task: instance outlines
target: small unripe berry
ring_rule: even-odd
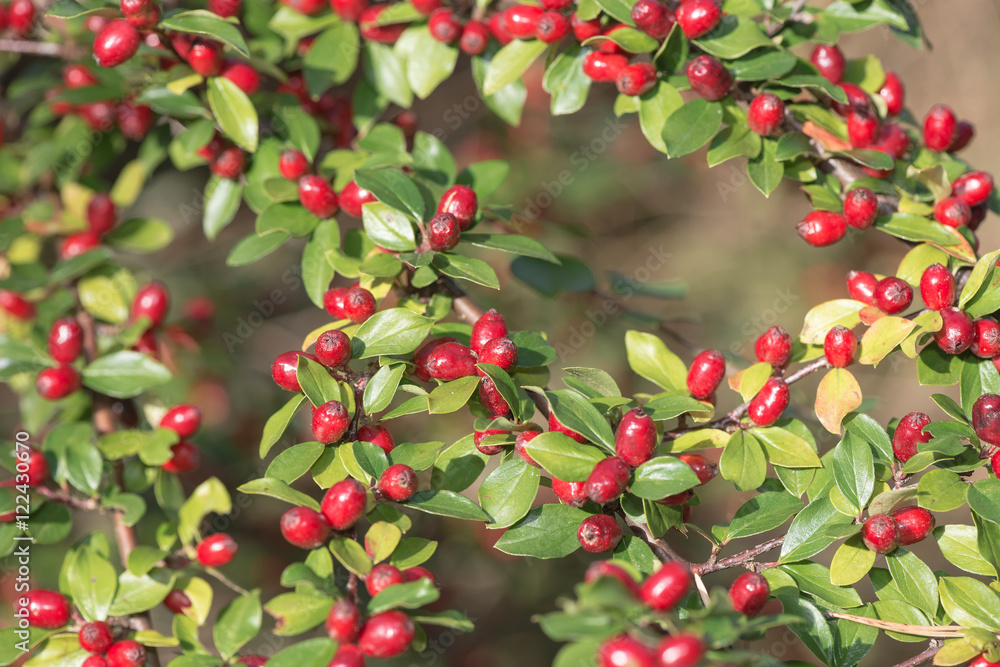
[[[134,298],[131,309],[132,320],[135,321],[144,316],[150,318],[150,328],[158,327],[164,320],[169,310],[169,294],[165,286],[158,281],[152,281],[139,289]]]
[[[315,408],[312,417],[312,430],[314,438],[319,442],[329,445],[339,442],[349,428],[351,419],[346,407],[339,400],[332,400]]]
[[[581,522],[577,532],[578,539],[584,550],[593,553],[600,553],[613,550],[619,543],[623,534],[620,526],[612,516],[601,514],[588,517]]]
[[[459,42],[459,48],[465,53],[469,55],[481,55],[487,48],[489,44],[490,34],[489,29],[486,24],[478,20],[472,19],[467,22],[463,29]]]
[[[506,447],[502,444],[483,444],[486,439],[492,436],[497,436],[501,435],[505,436],[509,435],[509,431],[498,429],[488,429],[484,430],[478,430],[474,432],[474,444],[479,451],[487,456],[491,456],[499,454],[503,452]]]
[[[197,560],[206,567],[218,567],[226,565],[232,561],[238,549],[238,545],[234,538],[225,533],[217,533],[205,539],[197,545],[196,552]]]
[[[343,211],[354,217],[362,218],[363,210],[363,205],[367,203],[376,202],[377,198],[370,192],[360,187],[352,180],[347,183],[342,190],[339,196],[339,205]]]
[[[943,323],[942,328],[934,334],[934,338],[941,350],[949,354],[959,354],[970,348],[973,341],[975,331],[971,317],[966,311],[952,307],[947,307],[939,311],[942,317]]]
[[[356,640],[360,632],[362,624],[362,616],[360,611],[354,603],[346,599],[341,599],[332,606],[325,622],[325,628],[330,638],[341,644],[350,643]]]
[[[344,297],[344,303],[343,307],[345,316],[353,322],[357,324],[363,323],[369,319],[375,313],[377,305],[373,294],[368,290],[359,286],[355,286],[348,290]]]
[[[571,23],[569,17],[563,13],[555,11],[546,11],[541,16],[538,21],[536,29],[536,37],[541,41],[548,44],[558,43],[564,39],[571,31]]]
[[[409,465],[399,463],[391,465],[384,471],[379,480],[379,489],[383,496],[397,502],[405,502],[411,498],[417,489],[418,480],[415,472]]]
[[[471,349],[457,342],[448,342],[437,346],[428,356],[426,365],[427,371],[431,378],[447,381],[451,381],[463,377],[476,375],[477,371],[476,364],[477,360],[475,355]]]
[[[662,640],[655,650],[655,654],[658,658],[660,667],[696,667],[701,664],[705,650],[704,641],[690,634],[678,634],[669,636]]]
[[[947,197],[936,203],[933,211],[935,220],[942,224],[953,228],[957,228],[969,223],[972,216],[972,212],[970,206],[963,200],[957,197]]]
[[[851,112],[847,118],[847,126],[849,142],[854,148],[866,148],[871,146],[876,142],[879,135],[880,127],[878,119],[876,115],[866,112]]]
[[[333,217],[338,210],[338,197],[330,185],[323,177],[316,175],[305,175],[300,178],[298,184],[299,200],[305,209],[317,217],[323,219]]]
[[[143,645],[133,640],[126,639],[114,643],[109,649],[106,657],[109,667],[143,667],[146,662],[146,653]]]
[[[755,341],[755,353],[759,362],[766,362],[777,368],[782,368],[786,366],[791,358],[792,348],[792,338],[781,326],[772,326]]]
[[[699,486],[706,484],[714,478],[718,472],[718,467],[712,462],[704,456],[697,454],[681,454],[678,458],[689,466],[696,474],[699,480]]]
[[[93,50],[97,63],[103,67],[115,67],[131,59],[137,51],[140,45],[140,37],[135,28],[124,19],[116,19],[103,28],[95,39]]]
[[[975,127],[970,123],[966,121],[959,121],[956,128],[956,133],[952,143],[947,150],[952,153],[957,152],[965,148],[971,142],[975,135]]]
[[[639,96],[651,90],[657,81],[656,69],[650,63],[634,63],[623,68],[616,79],[616,86],[621,94],[631,96]]]
[[[935,527],[935,518],[927,509],[914,505],[898,508],[889,515],[895,520],[898,534],[898,545],[903,546],[910,545],[921,541],[927,537]]]
[[[705,35],[714,29],[723,16],[720,6],[713,0],[686,0],[676,11],[676,20],[688,39],[696,39]]]
[[[1000,325],[992,319],[978,319],[973,323],[974,327],[974,334],[972,343],[970,349],[977,357],[984,358],[992,358],[1000,354]]]
[[[462,24],[451,10],[443,7],[433,11],[428,20],[427,26],[433,39],[446,44],[451,44],[458,40],[462,30]]]
[[[830,211],[812,211],[801,221],[797,225],[797,232],[807,243],[815,247],[824,247],[840,241],[846,235],[846,221],[843,215]]]
[[[308,172],[310,166],[307,158],[302,152],[296,149],[290,149],[282,152],[279,158],[279,171],[286,180],[297,181]]]
[[[675,22],[674,14],[667,5],[657,0],[639,0],[632,6],[631,17],[638,29],[657,39],[663,39],[668,35]]]
[[[298,351],[289,351],[278,356],[274,361],[272,365],[272,377],[276,384],[286,390],[297,392],[302,390],[297,378],[297,366],[299,357],[304,356],[311,359],[314,357],[310,354]]]
[[[182,441],[171,446],[171,458],[161,466],[165,472],[176,474],[182,474],[196,469],[201,464],[202,456],[200,449],[196,445],[183,439]]]
[[[580,507],[586,502],[587,498],[584,488],[584,482],[570,482],[553,478],[552,481],[552,490],[560,501],[565,504],[575,507]]]
[[[539,19],[543,13],[541,8],[533,5],[513,5],[504,10],[504,22],[506,30],[513,37],[519,39],[534,39]]]
[[[57,320],[50,330],[47,342],[49,354],[56,361],[62,364],[71,363],[77,359],[82,352],[83,338],[83,329],[74,317],[69,316]]]
[[[924,120],[923,133],[923,140],[928,149],[938,151],[945,151],[952,144],[957,128],[957,120],[953,111],[947,105],[935,105],[928,113]]]
[[[694,397],[700,400],[705,400],[714,393],[725,376],[726,366],[725,358],[721,352],[714,350],[705,350],[695,357],[688,372],[686,382],[688,389]]]
[[[586,437],[567,427],[559,421],[554,412],[550,412],[548,423],[549,431],[562,433],[575,440],[578,442],[583,443],[587,442]]]
[[[846,194],[844,199],[843,214],[846,223],[850,226],[857,229],[868,229],[875,221],[878,214],[878,201],[874,192],[868,188],[859,187],[853,189]]]
[[[872,274],[867,272],[857,271],[850,271],[847,275],[847,281],[848,291],[852,299],[859,301],[868,305],[875,305],[875,291],[879,280]]]
[[[358,642],[358,647],[365,656],[377,658],[391,658],[399,655],[406,651],[414,637],[415,629],[413,622],[407,615],[400,611],[393,610],[380,613],[373,616],[364,623]]]
[[[637,467],[652,458],[658,439],[655,423],[639,406],[626,413],[619,424],[615,434],[615,449],[617,457],[626,462],[629,466]]]
[[[42,369],[36,380],[36,390],[41,397],[47,400],[58,400],[67,396],[79,389],[81,385],[81,379],[79,373],[71,366],[64,365],[53,368]]]
[[[191,607],[192,603],[190,599],[183,590],[177,589],[173,589],[166,597],[164,601],[164,606],[170,611],[175,614],[183,613],[184,610]]]
[[[931,439],[932,433],[922,431],[930,422],[928,415],[920,412],[911,412],[902,418],[897,425],[893,436],[892,445],[895,458],[903,464],[918,452],[918,445],[927,442]]]
[[[27,622],[30,627],[45,629],[57,629],[69,624],[71,610],[69,600],[58,592],[42,589],[32,589],[19,598],[27,600]]]
[[[878,514],[867,518],[862,527],[862,537],[866,546],[871,550],[881,554],[887,554],[894,550],[899,544],[899,535],[896,523],[891,517],[885,514]]]
[[[824,340],[824,352],[828,363],[835,368],[844,368],[852,364],[857,357],[858,343],[856,335],[850,330],[843,326],[838,325],[830,329]]]
[[[108,232],[115,226],[117,219],[117,213],[115,205],[107,193],[95,193],[88,204],[87,211],[87,221],[91,232],[98,235],[102,235]]]
[[[874,304],[885,313],[892,315],[905,311],[911,305],[913,296],[912,288],[902,280],[891,275],[879,281],[874,292]]]
[[[317,360],[326,367],[331,368],[341,367],[349,362],[351,358],[351,342],[349,337],[341,331],[333,329],[322,333],[317,339],[315,345],[315,352]]]
[[[747,122],[750,129],[757,134],[764,136],[773,136],[784,121],[785,113],[785,106],[781,99],[770,93],[764,93],[755,97],[750,105],[747,116]]]
[[[686,75],[693,89],[705,99],[711,101],[718,101],[726,96],[732,84],[732,76],[719,60],[707,55],[700,55],[693,59],[686,67]],[[696,0],[689,0],[682,7],[686,6]]]
[[[470,343],[471,349],[478,354],[482,349],[486,343],[495,338],[505,338],[509,336],[509,332],[504,317],[494,309],[490,309],[479,318],[472,328]]]
[[[78,633],[78,638],[81,648],[90,653],[97,654],[105,654],[114,641],[110,628],[107,624],[101,621],[96,621],[83,624]]]
[[[518,456],[527,463],[535,467],[541,467],[530,455],[524,446],[542,433],[537,430],[525,430],[517,434],[515,441],[515,451]]]
[[[993,178],[989,173],[981,171],[975,171],[964,174],[953,181],[952,186],[952,195],[963,200],[971,207],[975,207],[986,202],[992,193],[994,186]]]
[[[374,444],[381,448],[388,455],[395,447],[394,439],[388,429],[381,425],[373,424],[368,424],[358,429],[356,436],[357,440]]]
[[[953,274],[941,264],[933,264],[925,269],[921,277],[920,284],[921,296],[926,306],[931,310],[941,310],[953,305],[956,295],[956,286]]]
[[[733,609],[749,617],[755,616],[763,609],[770,595],[770,588],[767,579],[758,573],[754,572],[746,572],[738,577],[729,588],[729,596]]]
[[[280,527],[282,534],[288,542],[294,546],[310,550],[319,548],[329,540],[330,528],[324,516],[309,507],[300,506],[289,509],[281,516]]]
[[[431,249],[438,251],[446,251],[455,247],[459,242],[461,230],[460,226],[456,218],[448,213],[437,213],[427,224],[427,241]]]
[[[820,44],[815,47],[810,56],[810,61],[817,69],[822,76],[834,84],[838,84],[842,81],[846,67],[846,63],[844,55],[840,49],[835,45],[830,45]]]
[[[350,529],[365,513],[367,497],[365,488],[356,480],[349,478],[333,485],[325,494],[321,504],[321,511],[334,531],[343,531]]]
[[[645,580],[640,587],[640,595],[643,602],[655,611],[668,611],[672,609],[682,600],[686,597],[691,587],[692,580],[690,571],[686,565],[676,561],[669,561]]]
[[[657,667],[657,662],[653,654],[652,649],[641,642],[627,635],[620,635],[606,640],[597,648],[597,667]]]
[[[589,499],[598,504],[605,504],[619,497],[625,490],[628,484],[630,476],[629,465],[623,459],[616,456],[606,458],[598,462],[588,476],[584,486],[585,493]]]
[[[749,403],[748,415],[756,426],[769,426],[779,419],[789,404],[789,392],[787,384],[781,379],[773,377],[768,379],[762,388]]]
[[[628,60],[626,56],[619,54],[612,54],[593,51],[585,56],[583,64],[584,74],[594,82],[615,82],[623,69],[628,66]]]
[[[898,76],[893,72],[886,72],[886,78],[879,92],[886,104],[888,116],[897,116],[904,109],[904,99],[905,93],[903,85]]]

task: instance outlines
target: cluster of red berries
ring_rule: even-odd
[[[862,525],[862,537],[866,546],[877,553],[888,554],[899,546],[911,545],[925,539],[935,527],[935,517],[927,510],[915,505],[910,505],[895,510],[888,514],[878,514],[870,516]]]
[[[195,151],[196,155],[206,161],[211,172],[222,179],[237,180],[246,168],[246,156],[243,151],[220,135],[216,133],[206,144]]]
[[[366,657],[385,659],[396,657],[406,651],[415,636],[415,626],[411,618],[401,611],[395,610],[383,612],[364,618],[359,608],[349,600],[344,599],[335,603],[328,614],[325,625],[328,635],[339,644],[330,667],[364,667]],[[402,572],[390,565],[381,564],[374,567],[365,579],[366,588],[372,596],[392,585],[415,581],[425,577],[434,582],[433,574],[421,567],[414,567]]]
[[[172,458],[161,467],[164,471],[177,474],[189,472],[195,469],[200,465],[202,457],[200,449],[188,440],[200,429],[202,412],[197,406],[189,404],[180,404],[167,411],[160,421],[159,427],[171,430],[177,433],[180,438],[179,442],[171,446]]]
[[[80,647],[91,655],[82,663],[82,667],[142,667],[146,661],[145,648],[139,643],[130,639],[116,639],[111,627],[107,623],[100,621],[84,623],[78,631],[78,639]],[[28,626],[45,630],[53,630],[65,627],[71,621],[71,606],[69,600],[63,595],[52,590],[36,589],[27,593],[18,600],[18,607],[25,610]]]
[[[117,223],[118,217],[116,206],[107,193],[98,192],[93,195],[88,204],[86,213],[87,219],[87,227],[85,231],[69,234],[61,242],[58,251],[60,259],[67,260],[80,255],[100,246],[102,237],[109,233]]]
[[[478,213],[478,200],[475,191],[464,185],[455,185],[448,189],[439,200],[435,215],[427,224],[423,242],[426,249],[431,249],[437,251],[446,251],[452,249],[458,244],[461,232],[472,226]]]
[[[45,96],[51,100],[50,108],[57,117],[75,114],[81,117],[91,129],[100,132],[106,132],[117,126],[122,135],[131,141],[142,141],[155,119],[153,110],[148,106],[134,103],[131,99],[127,98],[119,103],[113,100],[98,100],[75,105],[67,101],[55,99],[65,90],[74,90],[88,88],[98,85],[99,81],[90,68],[83,64],[67,64],[62,71],[63,86],[50,89]]]

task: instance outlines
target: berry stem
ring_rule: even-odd
[[[790,22],[797,22],[805,24],[811,23],[813,19],[812,14],[804,13],[800,12],[806,4],[806,0],[797,0],[792,7],[788,17],[784,20],[775,22],[767,29],[766,33],[768,37],[774,37]]]
[[[205,567],[203,571],[212,576],[221,583],[229,588],[241,596],[246,596],[250,594],[250,592],[234,582],[217,569],[212,567]]]

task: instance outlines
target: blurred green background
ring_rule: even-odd
[[[466,59],[454,78],[416,108],[420,128],[449,143],[461,165],[500,156],[512,160],[512,178],[498,200],[528,212],[528,225],[522,230],[560,252],[580,257],[595,270],[599,288],[607,293],[609,270],[649,284],[686,282],[690,293],[682,300],[627,299],[625,305],[660,316],[678,337],[749,359],[754,338],[775,323],[797,334],[805,311],[820,301],[847,296],[843,277],[850,268],[892,273],[904,251],[903,245],[875,232],[825,249],[810,249],[795,234],[794,225],[808,210],[808,200],[787,182],[766,200],[748,182],[739,160],[708,171],[703,152],[670,162],[648,146],[632,116],[619,121],[612,115],[613,86],[594,86],[587,109],[573,116],[551,118],[537,72],[530,77],[528,102],[520,128],[507,128],[486,110],[475,95]],[[205,296],[215,307],[211,320],[197,323],[200,356],[176,349],[176,362],[197,378],[174,397],[199,403],[206,412],[206,427],[196,440],[206,453],[204,466],[184,479],[189,490],[209,476],[219,476],[232,488],[265,471],[256,454],[264,419],[287,399],[268,377],[274,356],[300,346],[304,334],[330,320],[309,302],[295,275],[301,248],[292,244],[251,267],[228,269],[224,260],[234,243],[252,230],[253,216],[243,215],[213,244],[201,232],[199,201],[206,171],[157,176],[130,214],[160,216],[176,225],[177,238],[169,249],[134,264],[138,275],[164,279],[174,294],[173,318],[193,323],[184,303]],[[407,655],[392,664],[494,667],[547,665],[557,649],[530,620],[533,614],[552,609],[557,597],[570,592],[593,557],[581,553],[559,562],[518,560],[490,549],[499,534],[467,523],[416,517],[414,533],[443,541],[430,565],[444,591],[438,606],[463,610],[478,624],[473,635],[433,634],[427,652]],[[845,37],[841,45],[849,59],[873,53],[905,80],[908,108],[919,118],[933,103],[948,103],[976,126],[977,136],[963,156],[977,167],[1000,174],[995,73],[1000,67],[1000,4],[995,0],[915,1],[934,51],[913,51],[880,31]],[[598,366],[614,374],[625,392],[651,389],[627,370],[623,342],[625,329],[643,324],[603,311],[603,299],[590,293],[545,299],[512,276],[504,256],[488,255],[502,280],[504,291],[472,290],[479,304],[503,311],[513,329],[545,330],[561,352],[560,366]],[[266,599],[280,592],[279,576],[286,563],[303,555],[282,540],[277,521],[285,506],[274,500],[236,495],[234,515],[211,527],[232,532],[241,542],[241,557],[227,571],[245,585],[263,587]],[[917,409],[942,417],[916,379],[912,363],[901,359],[857,373],[873,414],[883,422]],[[471,418],[425,420],[417,417],[391,423],[397,441],[454,440],[471,430]],[[745,496],[720,493],[730,486],[719,482],[702,490],[693,521],[704,528],[729,520]],[[776,658],[814,660],[791,633],[781,630],[757,645]],[[881,638],[865,664],[893,664],[912,649]],[[707,542],[673,533],[669,539],[682,553],[704,560]],[[247,651],[271,655],[289,640],[261,635]],[[817,379],[794,386],[793,400],[808,413]],[[997,220],[988,218],[980,233],[983,250],[1000,246]],[[17,419],[13,398],[3,392],[0,417],[7,434]],[[935,567],[944,565],[932,540],[914,549]],[[720,388],[720,411],[736,405],[736,394]],[[34,569],[43,574],[51,556],[38,550]],[[738,572],[709,577],[708,585],[726,585]],[[668,337],[668,344],[688,361],[692,356],[682,343]],[[959,511],[938,521],[969,523],[967,512]],[[153,626],[168,628],[168,613],[158,609]],[[298,422],[299,441],[309,439],[307,423]],[[829,435],[819,439],[824,450],[835,442]],[[1,589],[9,601],[11,579]]]

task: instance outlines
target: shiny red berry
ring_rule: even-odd
[[[890,276],[878,281],[874,293],[874,304],[885,313],[892,315],[900,313],[909,308],[912,302],[913,294],[912,288],[902,280],[894,276]]]
[[[171,458],[161,468],[166,472],[176,474],[181,474],[189,472],[198,468],[201,462],[202,458],[201,450],[194,444],[183,439],[182,441],[171,446]]]
[[[894,455],[897,460],[904,464],[918,452],[918,445],[927,442],[931,439],[932,433],[922,431],[930,422],[928,415],[920,412],[911,412],[904,416],[897,424],[892,441]]]
[[[120,8],[126,20],[138,30],[148,30],[153,28],[159,23],[160,17],[160,9],[154,0],[120,0]]]
[[[959,121],[956,128],[955,136],[951,145],[949,146],[948,151],[953,153],[962,150],[971,142],[975,135],[975,126],[966,121]]]
[[[722,18],[722,12],[720,6],[713,0],[687,0],[676,9],[676,20],[688,39],[696,39],[705,35],[713,30]]]
[[[405,583],[405,577],[399,569],[387,564],[379,564],[374,567],[365,579],[366,590],[373,597],[390,586]]]
[[[327,667],[365,667],[365,662],[364,655],[358,646],[351,644],[341,644],[338,648],[332,660]]]
[[[478,354],[478,361],[482,363],[495,365],[508,372],[515,367],[518,359],[518,349],[515,343],[506,337],[492,338],[482,346]],[[485,373],[480,371],[481,375]]]
[[[242,7],[242,0],[208,0],[208,9],[219,16],[226,18],[236,16],[240,11]]]
[[[488,377],[483,377],[479,385],[478,392],[480,401],[490,414],[495,417],[506,417],[510,412],[510,407],[499,391],[496,387],[492,379]]]
[[[177,589],[173,589],[166,597],[164,601],[164,606],[170,611],[175,614],[183,613],[184,610],[191,607],[192,603],[189,597],[183,590]]]
[[[391,658],[399,655],[406,651],[414,637],[415,629],[413,622],[407,615],[400,611],[393,610],[380,613],[373,616],[364,623],[358,642],[358,647],[365,656],[376,658]]]
[[[631,12],[632,19],[638,29],[657,39],[663,39],[668,35],[675,22],[675,16],[668,6],[658,0],[638,0],[633,6]]]
[[[20,319],[30,319],[34,317],[36,312],[32,303],[16,292],[8,290],[0,289],[0,308],[11,316]]]
[[[772,93],[764,93],[754,98],[747,113],[747,124],[751,130],[764,137],[768,137],[774,134],[785,120],[785,103],[776,95]]]
[[[943,325],[941,329],[934,333],[934,338],[941,350],[949,354],[959,354],[970,348],[973,341],[975,331],[971,317],[966,311],[952,307],[947,307],[939,311],[942,317]]]
[[[641,642],[627,635],[620,635],[606,640],[597,648],[597,667],[657,667],[658,663],[654,657],[652,649]]]
[[[100,237],[96,234],[90,231],[68,235],[63,241],[60,246],[59,257],[64,260],[67,260],[85,253],[99,246],[101,243]]]
[[[967,203],[958,197],[948,197],[941,200],[935,204],[933,213],[936,220],[940,223],[949,227],[957,228],[970,222],[972,215],[971,209]]]
[[[755,353],[759,362],[766,362],[777,368],[782,368],[786,366],[791,358],[792,346],[792,338],[781,326],[772,326],[755,341]]]
[[[910,545],[922,541],[933,531],[936,522],[932,513],[926,509],[915,505],[908,505],[895,510],[889,515],[895,520],[898,533],[898,545],[903,546]]]
[[[868,305],[875,305],[875,290],[879,281],[873,274],[867,272],[855,271],[850,271],[847,276],[847,281],[848,291],[852,299],[859,301]]]
[[[333,485],[326,493],[321,503],[321,511],[332,529],[338,531],[344,531],[350,529],[365,514],[367,499],[366,489],[356,480],[349,478]]]
[[[974,321],[974,334],[972,343],[970,349],[977,357],[984,358],[992,358],[1000,354],[1000,325],[995,320],[982,318]]]
[[[874,223],[878,215],[879,204],[876,195],[870,188],[859,187],[851,190],[844,197],[843,214],[846,224],[857,229],[867,229]]]
[[[434,10],[429,17],[427,25],[430,33],[434,40],[447,44],[451,44],[458,40],[462,31],[462,24],[452,10],[443,7]]]
[[[810,61],[817,69],[822,76],[834,84],[839,84],[842,80],[845,72],[846,62],[843,52],[835,45],[830,45],[820,44],[815,47],[810,56]]]
[[[911,143],[909,135],[899,126],[893,123],[884,123],[881,128],[876,146],[876,148],[883,149],[887,151],[897,159],[903,158],[909,150]]]
[[[100,621],[86,623],[80,627],[78,634],[78,640],[81,648],[90,653],[97,654],[102,654],[106,653],[114,641],[110,627],[105,623]]]
[[[315,345],[315,354],[318,361],[328,368],[338,368],[348,363],[351,358],[351,339],[340,330],[333,329],[323,332],[317,339]]]
[[[982,440],[994,446],[1000,446],[1000,397],[996,394],[984,394],[975,401],[972,411],[972,425],[978,437]]]
[[[947,268],[940,264],[933,264],[925,269],[920,279],[920,292],[925,305],[931,310],[941,310],[950,306],[954,303],[956,295],[956,286],[954,276]]]
[[[455,247],[458,243],[460,238],[461,228],[456,218],[452,215],[448,213],[437,213],[427,224],[427,241],[431,249],[438,251],[446,251]]]
[[[444,381],[451,381],[463,377],[467,377],[477,374],[476,364],[478,359],[471,349],[457,342],[448,342],[437,346],[428,356],[426,366],[427,372],[432,378]]]
[[[594,561],[587,569],[584,578],[584,582],[589,584],[593,583],[602,578],[609,577],[616,579],[622,583],[637,599],[640,595],[639,584],[626,570],[613,561]]]
[[[26,474],[28,486],[37,486],[43,483],[48,479],[50,471],[48,462],[43,452],[33,448],[28,455],[27,462],[27,470]]]
[[[506,31],[516,39],[530,39],[535,37],[538,22],[543,12],[541,8],[533,5],[513,5],[504,10],[504,23]]]
[[[58,592],[42,589],[32,589],[18,598],[18,605],[23,600],[27,600],[27,621],[29,626],[42,629],[55,629],[63,627],[69,623],[71,610],[69,600]]]
[[[119,129],[124,137],[132,141],[140,141],[145,138],[154,120],[154,114],[151,107],[144,105],[135,105],[126,103],[119,106],[116,111],[116,116]]]
[[[587,477],[584,487],[584,491],[589,499],[598,504],[605,504],[618,498],[625,490],[628,484],[631,473],[628,462],[616,456],[606,458],[598,462]]]
[[[471,226],[478,211],[478,200],[475,191],[464,185],[454,185],[443,194],[437,206],[437,213],[450,213],[458,222],[462,231]]]
[[[541,41],[548,44],[558,43],[571,33],[571,23],[570,19],[566,14],[556,11],[546,11],[541,16],[538,21],[536,29],[536,37]]]
[[[986,202],[992,193],[994,186],[993,178],[989,173],[981,171],[975,171],[964,174],[952,182],[952,194],[966,202],[971,207],[975,207]]]
[[[935,105],[928,113],[924,120],[923,133],[923,140],[925,145],[932,150],[939,151],[946,151],[954,139],[957,127],[957,120],[953,111],[947,105]]]
[[[232,561],[238,549],[238,545],[234,538],[225,533],[217,533],[205,539],[197,545],[196,552],[197,560],[206,567],[218,567],[226,565]]]
[[[655,611],[669,611],[685,598],[690,590],[692,581],[690,570],[686,565],[676,561],[669,561],[645,580],[640,587],[640,595],[643,602]]]
[[[588,20],[581,19],[575,11],[571,16],[571,24],[572,30],[577,41],[581,43],[598,35],[602,34],[602,26],[599,16]]]
[[[851,112],[870,113],[872,105],[867,92],[855,84],[847,82],[843,82],[838,85],[848,98],[848,103],[843,103],[832,100],[832,105],[838,114],[846,118]]]
[[[489,44],[490,32],[486,24],[478,20],[472,19],[467,22],[463,29],[459,42],[459,48],[465,53],[469,55],[481,55],[487,48]]]
[[[972,660],[967,663],[965,667],[1000,667],[1000,661],[996,662],[989,661],[985,655],[986,654],[980,654]]]
[[[787,384],[781,379],[773,377],[768,379],[762,388],[749,403],[748,415],[755,425],[762,426],[769,426],[779,419],[789,403],[789,392]]]
[[[856,360],[858,349],[858,341],[856,335],[850,330],[843,326],[838,325],[830,329],[824,339],[824,353],[829,364],[835,368],[844,368],[850,365]]]
[[[299,201],[305,209],[317,217],[324,219],[332,217],[338,212],[338,197],[330,185],[323,177],[316,175],[305,175],[300,178],[298,184]]]
[[[323,297],[324,307],[331,316],[340,319],[347,319],[344,310],[344,300],[350,288],[340,287],[335,287],[325,292]]]
[[[474,432],[474,444],[479,451],[488,456],[492,456],[497,455],[503,452],[506,447],[502,444],[484,444],[485,439],[495,436],[509,436],[511,432],[500,429],[486,429],[484,430],[478,430]]]
[[[651,90],[658,80],[655,68],[650,63],[634,63],[623,68],[616,79],[616,86],[621,94],[631,96],[639,96]]]
[[[613,550],[619,543],[623,534],[620,526],[612,516],[601,514],[588,517],[581,522],[577,532],[578,539],[584,550],[593,553],[600,553]]]
[[[847,118],[847,128],[849,141],[854,148],[866,148],[871,146],[877,142],[880,130],[880,125],[877,116],[871,113],[865,112],[851,112]]]
[[[894,550],[899,544],[899,535],[896,523],[891,517],[885,514],[879,514],[869,517],[862,526],[862,538],[866,546],[871,550],[881,554],[887,554]]]
[[[30,35],[33,29],[36,15],[36,8],[34,4],[31,0],[12,0],[7,10],[7,21],[12,30],[21,37],[26,37]]]
[[[395,442],[390,432],[383,425],[369,424],[358,429],[356,436],[358,441],[368,442],[377,445],[388,455],[395,447]]]
[[[696,473],[700,485],[706,484],[714,478],[718,472],[718,467],[711,461],[702,455],[696,454],[682,454],[677,457],[685,463]]]
[[[289,509],[282,516],[280,522],[281,533],[290,544],[297,547],[310,550],[319,548],[328,541],[330,533],[330,527],[323,515],[308,507],[301,506]]]
[[[732,84],[732,76],[719,60],[707,55],[700,55],[693,59],[686,68],[686,75],[693,89],[705,99],[711,101],[718,101],[726,96]],[[690,0],[681,7],[686,6],[696,0]]]
[[[79,373],[71,366],[62,365],[57,367],[43,369],[39,374],[36,380],[36,390],[41,397],[47,400],[58,400],[65,397],[79,389],[81,385],[81,379]]]
[[[126,639],[114,643],[109,649],[106,657],[109,667],[143,667],[146,662],[146,653],[143,645],[133,640]]]
[[[686,380],[687,388],[696,399],[705,400],[714,393],[725,376],[726,368],[725,356],[721,352],[714,350],[705,350],[697,355],[690,366]]]
[[[624,68],[628,66],[628,58],[620,54],[611,54],[594,51],[585,56],[583,64],[584,74],[594,82],[615,82]]]
[[[138,290],[133,300],[131,311],[133,321],[145,316],[149,318],[151,328],[157,327],[164,321],[170,306],[169,293],[164,285],[158,281],[152,281]]]
[[[347,183],[342,190],[339,196],[339,204],[343,211],[352,216],[358,218],[362,217],[364,204],[378,201],[371,192],[360,187],[352,180]]]
[[[474,352],[479,353],[487,342],[495,338],[505,338],[509,336],[509,331],[504,318],[501,314],[494,309],[490,309],[479,318],[472,328],[470,343],[470,347]]]
[[[347,431],[350,425],[350,416],[345,406],[339,400],[332,400],[315,408],[312,417],[312,434],[317,441],[327,445],[339,442]]]
[[[417,477],[415,471],[409,466],[401,463],[390,465],[380,477],[378,486],[382,495],[396,502],[405,502],[411,498],[417,489]]]
[[[905,93],[903,84],[897,75],[891,71],[886,73],[885,81],[879,91],[879,95],[882,97],[886,104],[888,116],[897,116],[903,110]]]
[[[355,286],[348,290],[344,297],[344,303],[343,307],[345,316],[353,322],[358,324],[363,323],[369,319],[376,312],[376,302],[373,294],[368,290],[359,286]]]
[[[770,588],[767,579],[757,572],[746,572],[738,577],[729,588],[729,596],[733,609],[749,617],[755,616],[763,609],[770,595]]]
[[[87,211],[87,220],[91,232],[98,235],[102,235],[108,232],[115,226],[117,219],[117,213],[115,205],[107,193],[95,193],[88,204]]]
[[[580,507],[586,502],[587,497],[584,491],[584,482],[570,482],[554,478],[552,480],[552,489],[557,498],[563,503],[575,507]]]
[[[663,639],[656,648],[655,654],[658,658],[660,667],[696,667],[701,664],[705,650],[704,641],[690,634],[677,634]]]
[[[843,215],[832,211],[811,211],[802,221],[797,224],[797,232],[807,243],[815,247],[824,247],[840,241],[846,234],[846,221]]]
[[[200,408],[194,405],[188,404],[180,404],[170,409],[161,419],[159,423],[159,427],[169,429],[175,431],[182,439],[192,437],[198,430],[200,426],[202,418],[202,412]]]
[[[521,432],[516,436],[515,443],[515,451],[518,456],[527,463],[535,467],[541,467],[531,456],[526,449],[525,445],[542,433],[536,430],[526,430]]]
[[[56,361],[62,364],[72,363],[79,357],[82,351],[83,339],[83,329],[73,316],[57,319],[50,330],[47,342],[49,354]]]
[[[362,614],[354,603],[346,599],[340,599],[332,606],[325,622],[325,628],[330,638],[339,643],[343,644],[355,641],[360,633],[362,622]]]
[[[313,358],[312,355],[298,351],[289,351],[278,356],[274,361],[272,365],[272,377],[276,384],[288,391],[301,391],[301,387],[297,378],[297,368],[299,357],[304,356],[308,358]]]
[[[358,18],[358,24],[362,38],[367,41],[390,45],[395,43],[406,29],[408,25],[404,23],[384,24],[380,25],[379,16],[391,5],[387,3],[369,7],[363,10]]]
[[[652,458],[653,452],[658,442],[658,437],[655,422],[639,407],[635,407],[626,413],[619,424],[615,434],[615,449],[617,457],[632,467],[637,467]]]

